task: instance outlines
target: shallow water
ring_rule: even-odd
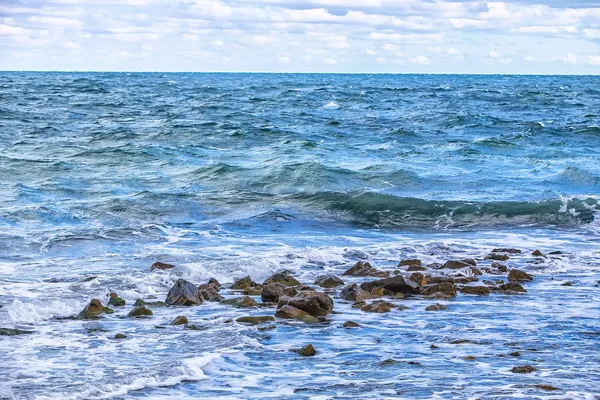
[[[0,327],[35,330],[35,334],[0,338],[0,398],[290,398],[331,399],[378,398],[600,398],[600,305],[599,200],[600,81],[599,77],[192,74],[0,73]],[[275,330],[261,331],[229,320],[247,314],[272,315],[275,309],[239,310],[213,303],[191,308],[153,308],[153,318],[133,320],[124,317],[137,298],[162,300],[177,277],[201,284],[212,276],[227,284],[247,274],[261,282],[276,271],[290,269],[304,284],[327,272],[340,274],[360,258],[391,272],[400,259],[417,257],[427,263],[474,256],[482,268],[492,263],[484,257],[495,247],[518,247],[525,252],[507,262],[535,275],[526,295],[464,296],[446,302],[448,311],[424,312],[431,299],[392,300],[410,309],[383,314],[366,314],[337,298],[329,323],[311,326],[277,320]],[[77,314],[93,296],[105,301],[108,291],[116,291],[129,305],[95,322],[64,319]],[[311,342],[317,348],[317,356],[305,359],[288,350]],[[164,325],[182,313],[202,331]],[[149,267],[156,260],[177,264],[174,270],[150,272]],[[527,364],[537,367],[533,374],[512,374],[510,368]],[[565,253],[539,260],[530,255],[534,249]],[[340,327],[348,319],[362,324],[357,330]],[[542,391],[536,384],[556,385],[561,391]],[[126,333],[126,340],[113,340],[115,333]],[[450,344],[460,338],[477,343]],[[380,366],[388,358],[398,362]]]

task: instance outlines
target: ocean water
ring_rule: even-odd
[[[600,76],[525,76],[116,73],[47,73],[0,72],[0,327],[33,330],[31,335],[0,336],[0,399],[177,398],[278,399],[417,399],[600,398]],[[273,315],[274,308],[239,310],[213,302],[190,308],[154,308],[152,318],[133,320],[125,317],[135,299],[162,300],[175,279],[183,278],[199,284],[214,276],[226,285],[249,273],[258,282],[285,268],[307,285],[324,272],[339,274],[358,260],[366,260],[381,270],[393,271],[402,258],[420,258],[425,264],[472,256],[482,268],[492,263],[484,258],[494,247],[517,247],[524,251],[506,263],[535,275],[525,295],[458,296],[446,303],[448,311],[424,312],[431,299],[393,300],[409,309],[385,314],[366,314],[338,298],[328,322],[314,325],[277,321],[273,330],[263,331],[231,321],[241,315]],[[116,291],[129,305],[97,321],[71,320],[94,296],[106,302],[109,291]],[[288,350],[312,342],[319,354],[305,359]],[[165,325],[177,315],[185,315],[200,331]],[[156,260],[178,265],[169,271],[149,271]],[[513,374],[510,368],[527,364],[537,367],[533,374]],[[537,258],[530,254],[535,249],[563,254]],[[342,329],[347,319],[361,323],[360,329]],[[540,389],[539,384],[558,386],[557,392]],[[126,333],[127,339],[113,340],[115,333]],[[452,344],[457,339],[468,339],[474,343]],[[387,358],[398,362],[381,366]]]

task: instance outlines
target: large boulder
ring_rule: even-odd
[[[170,305],[190,306],[194,305],[198,305],[203,303],[204,299],[196,286],[190,282],[183,279],[178,279],[168,292],[165,302]]]
[[[284,273],[276,273],[264,281],[263,285],[267,285],[271,283],[281,283],[285,285],[286,286],[301,286],[301,283],[291,275]]]
[[[364,290],[357,284],[352,284],[343,288],[341,292],[340,291],[340,296],[342,299],[354,302],[361,302],[368,299],[372,298],[372,295],[368,292]]]
[[[77,318],[80,319],[91,319],[99,317],[99,315],[104,314],[111,314],[115,311],[109,308],[104,306],[100,300],[96,299],[92,299],[86,306],[79,314]]]
[[[294,297],[298,292],[296,288],[287,286],[282,283],[277,282],[273,282],[264,286],[261,293],[261,298],[262,302],[267,303],[275,303],[279,301],[280,297],[285,296]]]
[[[426,296],[434,296],[434,298],[437,293],[441,293],[449,297],[456,297],[456,288],[454,284],[449,282],[443,282],[441,283],[426,285],[421,288],[421,295]]]
[[[317,278],[314,283],[314,284],[324,288],[332,288],[344,285],[344,283],[341,279],[334,275],[324,275],[317,277]]]
[[[315,323],[320,321],[317,318],[304,311],[292,306],[288,305],[284,305],[276,310],[275,317],[286,319],[293,319],[301,321],[307,323]]]
[[[390,276],[389,272],[381,271],[374,268],[367,262],[359,261],[352,267],[347,270],[342,274],[345,276],[366,276],[375,277],[386,278]]]
[[[334,303],[331,297],[323,293],[308,290],[306,291],[300,291],[296,296],[292,297],[284,296],[280,298],[277,308],[279,309],[285,305],[289,305],[304,311],[313,316],[325,316],[330,314],[333,309]]]
[[[399,293],[406,294],[414,294],[418,293],[418,285],[414,282],[403,277],[399,275],[391,278],[381,279],[373,281],[363,283],[360,285],[361,289],[371,292],[374,288],[381,287],[387,291],[391,292],[395,294]]]

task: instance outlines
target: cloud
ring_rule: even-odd
[[[431,64],[431,62],[429,58],[425,56],[421,55],[411,59],[410,62],[413,64],[423,65],[427,65]]]

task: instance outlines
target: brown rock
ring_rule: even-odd
[[[422,266],[410,265],[412,266],[408,266],[407,270],[408,272],[419,271],[426,271],[427,269],[427,268]]]
[[[186,316],[178,316],[169,324],[172,325],[184,325],[188,324],[188,320]]]
[[[219,281],[214,278],[210,278],[208,282],[209,285],[213,285],[219,288],[222,286],[219,282]]]
[[[80,319],[93,319],[98,317],[102,314],[111,314],[115,311],[109,308],[104,306],[100,300],[96,299],[92,299],[86,306],[79,314],[77,318]]]
[[[367,262],[358,261],[354,266],[347,270],[342,274],[345,276],[366,276],[386,278],[390,276],[389,272],[380,271],[374,268],[372,268],[370,264]]]
[[[289,287],[281,283],[277,282],[273,282],[264,286],[261,293],[261,300],[266,303],[275,303],[279,301],[280,297],[285,296],[294,296],[299,292],[293,287]]]
[[[447,306],[440,304],[435,304],[427,307],[426,307],[425,311],[434,311],[447,310]]]
[[[521,270],[516,269],[512,269],[509,274],[508,276],[508,280],[511,281],[532,281],[533,277],[527,273]]]
[[[505,292],[507,294],[511,294],[526,293],[527,291],[519,284],[515,282],[508,282],[508,283],[500,285],[499,288]]]
[[[316,351],[311,343],[299,349],[291,350],[305,357],[313,356],[316,355]]]
[[[178,305],[185,306],[198,305],[203,303],[204,299],[199,291],[195,285],[183,279],[178,279],[168,292],[165,302],[170,305]]]
[[[443,283],[436,284],[426,285],[421,288],[421,295],[425,296],[429,296],[435,293],[440,292],[448,296],[452,297],[456,297],[456,288],[454,284],[449,282],[441,282]]]
[[[526,366],[522,366],[514,367],[512,368],[511,372],[516,373],[524,373],[522,374],[530,373],[536,371],[536,368],[532,366],[528,365],[524,365]]]
[[[532,252],[532,255],[536,257],[545,257],[543,253],[540,250],[536,250]]]
[[[254,286],[256,285],[252,280],[250,276],[248,276],[238,279],[232,284],[231,289],[243,290],[247,287]]]
[[[255,300],[248,296],[244,296],[240,297],[231,299],[223,300],[219,303],[223,304],[230,305],[240,308],[245,308],[258,307],[258,303]]]
[[[401,260],[398,265],[399,267],[402,266],[414,266],[421,267],[422,265],[422,264],[421,260],[417,259],[404,259],[406,260]]]
[[[491,253],[486,256],[486,259],[498,261],[506,261],[510,258],[507,254],[497,253]]]
[[[362,289],[356,284],[351,284],[351,285],[344,287],[340,293],[340,297],[345,300],[356,302],[363,301],[372,298],[370,293]]]
[[[459,269],[464,268],[469,266],[471,264],[466,263],[462,261],[455,260],[451,260],[443,264],[442,269]]]
[[[142,317],[149,316],[153,315],[153,313],[150,309],[145,306],[140,306],[142,307],[137,307],[130,311],[127,316],[130,317]]]
[[[391,311],[391,308],[395,308],[395,305],[382,300],[378,300],[380,301],[375,301],[372,303],[368,305],[361,307],[361,311],[367,312],[378,313],[386,313]]]
[[[245,323],[254,325],[258,325],[267,322],[271,322],[276,320],[273,316],[244,316],[236,319],[237,323]]]
[[[332,288],[344,285],[344,282],[339,278],[333,275],[324,275],[317,277],[317,278],[314,283],[316,285],[320,286],[324,288]]]
[[[262,286],[257,286],[255,287],[246,287],[243,291],[245,295],[254,296],[256,296],[261,295],[263,288]]]
[[[334,305],[333,299],[326,294],[314,291],[300,291],[296,296],[292,297],[284,296],[280,298],[277,308],[279,309],[285,305],[289,305],[304,311],[316,317],[329,315],[333,309]]]
[[[563,389],[549,385],[541,384],[537,384],[539,385],[534,385],[534,387],[547,391],[559,391]]]
[[[497,262],[493,262],[491,265],[492,268],[496,269],[501,272],[508,272],[508,269],[506,265]]]
[[[425,275],[420,272],[414,272],[409,276],[409,280],[413,281],[414,282],[419,286],[425,285],[427,282]]]
[[[176,267],[176,266],[171,264],[159,262],[157,261],[151,265],[151,270],[157,270],[155,269],[162,270],[171,269]]]
[[[204,289],[200,290],[199,291],[199,292],[203,299],[207,301],[220,301],[224,299],[214,287],[211,286]]]
[[[486,286],[466,286],[461,289],[461,293],[468,294],[483,296],[486,296],[490,294],[490,289]]]
[[[285,319],[293,319],[305,322],[306,323],[315,323],[320,321],[313,316],[304,311],[292,306],[286,305],[281,306],[283,307],[278,308],[275,314],[275,317]]]
[[[296,279],[292,276],[288,274],[282,273],[276,273],[264,281],[263,285],[267,285],[271,283],[280,283],[285,285],[286,286],[302,286],[302,284]]]
[[[395,276],[395,277],[362,283],[360,286],[363,290],[370,291],[374,288],[379,287],[383,287],[387,291],[393,293],[414,294],[418,293],[418,287],[416,283],[401,276]]]
[[[346,321],[343,325],[344,328],[352,328],[359,327],[361,326],[357,323],[352,321]]]
[[[522,251],[518,249],[512,248],[497,248],[492,250],[493,253],[503,253],[514,254],[518,254],[522,253]]]

